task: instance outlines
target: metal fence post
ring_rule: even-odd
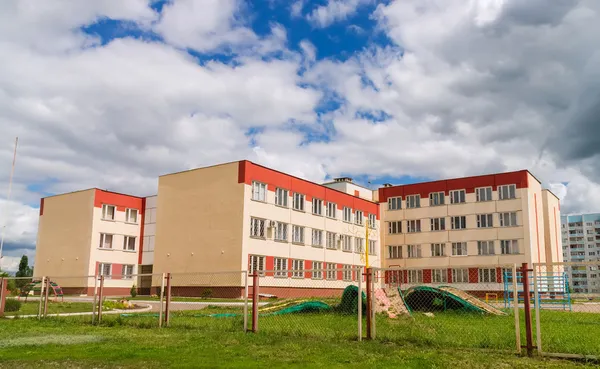
[[[248,294],[249,290],[248,285],[248,271],[243,271],[245,283],[244,292],[244,297],[243,316],[244,314],[243,323],[243,328],[244,332],[247,332],[248,328]]]
[[[257,272],[256,272],[252,275],[253,279],[253,285],[252,308],[252,332],[256,333],[258,330],[258,306],[259,284],[259,276]]]
[[[516,345],[517,353],[521,353],[521,343],[520,320],[520,313],[518,297],[517,269],[517,264],[513,264],[512,273],[513,278],[512,282],[513,286],[513,291],[514,313],[515,326],[516,340]],[[510,298],[510,296],[507,297]]]
[[[531,358],[533,355],[533,345],[532,328],[531,315],[530,296],[529,281],[528,274],[529,270],[528,267],[528,263],[523,263],[521,269],[523,286],[524,294],[524,308],[526,328],[526,341],[527,355]]]
[[[50,284],[50,279],[48,276],[46,279],[45,287],[44,304],[43,317],[46,318],[48,309],[48,303]]]
[[[541,333],[540,310],[540,302],[539,294],[538,273],[537,269],[542,267],[539,265],[533,264],[534,291],[535,310],[536,324],[536,340],[537,350],[539,354],[542,354],[541,337]]]
[[[372,292],[372,277],[371,273],[372,269],[367,267],[366,272],[366,292],[367,302],[366,307],[367,305],[366,319],[367,339],[372,339],[372,306],[371,302],[372,298],[371,294]]]
[[[7,288],[8,280],[5,278],[0,278],[0,317],[4,317],[4,313],[6,300],[6,296],[8,291]]]
[[[92,316],[92,324],[96,323],[95,322],[96,316],[96,309],[97,297],[98,277],[96,274],[94,277],[94,293],[93,297]]]
[[[372,331],[371,336],[372,339],[376,339],[377,326],[376,319],[376,312],[375,305],[376,301],[375,296],[375,291],[374,286],[375,288],[375,282],[378,278],[378,273],[376,277],[375,273],[375,269],[371,269],[372,276],[371,277],[371,284],[372,282],[371,292],[372,296],[371,301],[371,308],[370,306],[372,316],[371,319],[371,327]]]
[[[160,298],[159,321],[159,327],[162,327],[163,319],[163,309],[164,285],[165,279],[166,277],[164,272],[162,275],[161,281],[160,294]]]
[[[362,267],[359,268],[358,281],[358,304],[357,308],[358,314],[358,341],[362,341],[362,279],[364,275],[364,271]]]
[[[103,298],[103,292],[105,277],[104,275],[101,275],[100,278],[99,296],[98,307],[98,323],[100,323],[102,319]]]
[[[166,278],[166,290],[165,307],[164,318],[165,326],[167,326],[168,328],[170,317],[169,311],[170,311],[171,289],[171,273],[167,273]]]
[[[44,293],[44,289],[46,278],[44,275],[42,278],[42,281],[40,287],[39,305],[38,310],[38,319],[41,319],[42,313],[43,299]]]

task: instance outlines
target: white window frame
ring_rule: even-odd
[[[392,197],[388,198],[388,210],[393,211],[402,209],[402,205],[401,207],[402,202],[402,198],[400,197]]]
[[[376,229],[377,227],[376,219],[376,215],[374,214],[368,214],[368,219],[369,227],[372,229]]]
[[[323,246],[323,230],[317,229],[312,229],[312,246],[315,247],[322,248]]]
[[[267,202],[267,185],[264,183],[256,181],[252,181],[252,200],[263,202]]]
[[[326,263],[326,279],[329,280],[336,280],[337,278],[337,264],[335,263]]]
[[[354,252],[360,254],[364,253],[365,245],[365,239],[360,237],[355,237],[355,239]]]
[[[287,278],[287,271],[286,273],[288,260],[287,258],[274,258],[274,272],[275,270],[274,276],[276,277],[283,278]]]
[[[312,270],[313,268],[312,275],[312,279],[323,279],[323,262],[319,261],[312,261]]]
[[[134,224],[138,224],[138,221],[139,213],[138,209],[128,208],[126,210],[126,223]],[[132,220],[133,214],[135,214],[135,220]]]
[[[429,194],[429,206],[441,206],[445,204],[445,194],[442,190],[442,192],[433,192]]]
[[[305,264],[304,260],[298,259],[292,259],[292,278],[304,278],[304,274]]]
[[[453,190],[449,191],[450,203],[452,204],[456,204],[465,203],[466,201],[466,192],[463,188],[459,190]]]
[[[420,208],[420,194],[416,194],[412,195],[407,195],[406,198],[405,203],[406,201],[406,208],[409,209],[416,208]]]
[[[421,245],[418,245],[412,244],[414,245],[407,245],[407,258],[422,258]]]
[[[265,256],[257,255],[250,255],[249,268],[249,275],[252,275],[256,272],[258,272],[259,276],[264,276],[264,272],[265,268],[266,258]]]
[[[113,221],[115,220],[116,210],[116,205],[104,204],[102,206],[102,220],[106,220]],[[108,209],[112,209],[112,215],[110,214],[109,213]]]
[[[388,234],[401,234],[402,232],[402,221],[389,221],[388,224]]]
[[[509,184],[507,185],[499,185],[497,189],[499,201],[500,200],[516,199],[516,185],[514,184]]]
[[[352,252],[352,237],[349,235],[342,235],[342,251],[348,252]]]
[[[468,252],[467,243],[465,242],[453,242],[452,245],[452,256],[468,256]]]
[[[357,210],[355,210],[355,217],[354,215],[355,220],[355,224],[359,225],[363,225],[363,221],[364,215],[363,211]]]
[[[312,213],[315,215],[323,216],[323,201],[322,199],[314,198],[312,200]]]
[[[402,259],[402,246],[400,245],[388,245],[388,259]]]
[[[281,222],[277,222],[275,228],[274,240],[282,242],[288,242],[288,236],[289,224],[287,223]]]
[[[289,190],[282,188],[277,187],[275,191],[275,205],[287,208],[289,203]]]
[[[491,213],[487,214],[477,214],[477,228],[493,228],[493,215],[494,214]]]
[[[494,240],[488,240],[484,241],[477,241],[478,247],[478,255],[482,256],[495,255],[495,244]]]
[[[459,268],[455,269],[452,269],[452,283],[469,283],[469,269],[467,268]]]
[[[479,268],[478,271],[478,279],[479,283],[498,283],[497,280],[497,273],[495,268]]]
[[[351,281],[353,280],[352,275],[352,266],[350,265],[343,265],[342,272],[342,280],[345,281]]]
[[[481,187],[475,189],[476,195],[476,200],[477,202],[481,202],[492,201],[492,196],[493,190],[492,192],[492,187]]]
[[[344,207],[343,210],[343,221],[346,222],[350,223],[352,220],[352,209],[348,207]]]
[[[457,230],[466,229],[466,216],[452,216],[451,219],[451,229],[453,230]]]
[[[371,255],[375,256],[378,254],[377,251],[377,241],[375,240],[369,240],[369,255]]]
[[[445,243],[432,243],[431,246],[431,253],[432,257],[444,257],[446,256],[445,249]]]
[[[134,236],[124,236],[123,241],[123,250],[127,251],[134,252],[136,251],[136,247],[135,245],[136,241],[136,237]],[[134,247],[130,248],[131,244],[132,241],[133,242],[133,246]]]
[[[304,211],[305,207],[305,195],[300,193],[294,193],[293,196],[293,203],[292,205],[294,210],[300,211]]]
[[[407,233],[417,233],[421,232],[421,220],[419,219],[415,220],[407,220]]]
[[[407,273],[407,279],[409,284],[416,284],[423,283],[423,270],[408,270]]]
[[[100,233],[100,236],[99,249],[107,249],[113,250],[114,236],[113,234],[104,233]],[[107,247],[106,245],[107,241],[105,240],[108,238],[110,238],[109,246]]]
[[[447,269],[432,269],[431,274],[432,272],[432,283],[447,283],[448,281],[448,276]]]
[[[327,202],[326,215],[329,218],[336,219],[337,208],[337,204],[332,202]]]
[[[122,265],[122,279],[131,279],[133,278],[134,270],[134,265],[130,264],[126,264]]]
[[[445,226],[445,217],[440,217],[438,218],[431,218],[430,221],[430,230],[433,231],[443,231],[446,229]]]
[[[515,255],[520,253],[519,247],[519,243],[517,239],[514,239],[510,240],[500,240],[500,244],[501,254],[504,255]]]
[[[331,250],[335,250],[338,248],[337,245],[337,234],[333,232],[327,231],[326,236],[326,248]]]
[[[98,275],[103,276],[108,279],[110,279],[112,275],[112,263],[99,263],[98,270]],[[108,267],[108,269],[106,272],[106,268]]]
[[[297,225],[293,225],[292,228],[292,243],[299,244],[304,244],[305,242],[305,227]]]
[[[518,226],[517,212],[505,212],[503,213],[499,213],[499,221],[500,227],[513,227]]]
[[[251,217],[251,226],[250,233],[251,237],[256,238],[265,239],[266,237],[266,231],[265,227],[266,219]]]

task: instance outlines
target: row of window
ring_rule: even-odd
[[[420,218],[416,220],[396,221],[391,221],[387,222],[388,234],[398,234],[403,233],[402,226],[404,221],[406,224],[406,233],[417,233],[422,231],[422,222]],[[517,218],[517,212],[507,212],[503,213],[498,213],[498,225],[501,227],[513,227],[518,225]],[[476,215],[476,228],[490,228],[494,227],[494,213],[488,214],[480,214]],[[450,229],[455,230],[467,229],[467,220],[466,216],[452,216],[450,219]],[[446,222],[446,217],[440,217],[438,218],[431,218],[429,231],[442,231],[447,229]]]
[[[434,243],[430,244],[431,257],[458,256],[469,256],[466,242],[454,242],[449,244],[441,243]],[[388,259],[417,258],[423,257],[423,245],[388,245]],[[518,240],[500,240],[500,254],[504,255],[519,254]],[[483,256],[496,254],[495,245],[495,241],[491,240],[485,241],[477,241],[477,255]],[[406,255],[402,252],[406,249]],[[447,249],[451,250],[449,253]]]
[[[116,212],[116,206],[113,205],[103,204],[102,209],[102,219],[107,220],[114,221]],[[138,224],[138,210],[136,209],[127,208],[125,212],[125,220],[128,223]]]
[[[312,198],[311,207],[312,214],[322,216],[325,208],[325,216],[332,219],[337,219],[337,204],[332,202],[325,203],[322,199]],[[349,207],[344,207],[342,213],[342,220],[346,222],[353,222],[358,225],[363,225],[364,212],[360,210],[354,210],[354,218],[353,216],[353,210]],[[263,183],[254,181],[252,185],[252,199],[258,201],[267,202],[267,185]],[[283,207],[289,207],[290,191],[282,188],[276,188],[275,193],[275,205]],[[291,204],[293,210],[305,212],[305,195],[300,193],[293,193]],[[372,228],[376,228],[376,214],[368,214],[368,225]]]
[[[353,269],[356,266],[348,265],[343,265],[341,271],[338,267],[337,263],[329,263],[318,261],[312,261],[309,268],[305,268],[306,264],[304,259],[295,259],[279,258],[275,257],[273,267],[274,277],[282,278],[286,278],[290,276],[293,278],[305,278],[305,269],[314,269],[310,273],[312,279],[319,279],[338,280],[337,272],[342,271],[342,281],[353,281]],[[263,277],[265,274],[265,270],[266,256],[250,255],[249,272],[251,274],[257,273]]]
[[[99,266],[98,273],[106,278],[114,278],[112,269],[113,265],[110,263],[100,263]],[[124,264],[126,265],[122,265],[121,275],[120,275],[122,279],[131,279],[134,273],[134,265],[130,265]]]
[[[113,243],[115,235],[111,234],[104,233],[100,233],[100,239],[98,248],[103,249],[113,249]],[[124,236],[123,239],[122,250],[129,251],[135,251],[135,245],[136,237],[132,236]]]
[[[507,185],[498,186],[498,196],[500,200],[512,199],[516,198],[516,184],[511,184]],[[492,187],[475,188],[476,198],[476,202],[492,201]],[[450,204],[466,203],[466,190],[462,189],[449,191]],[[438,206],[445,205],[446,202],[445,197],[446,197],[445,192],[434,192],[429,194],[429,206]],[[412,208],[417,208],[421,207],[421,198],[419,194],[405,196],[405,205],[407,209]],[[398,210],[402,209],[402,197],[392,197],[388,199],[388,210]]]
[[[496,269],[492,268],[480,268],[476,269],[477,277],[469,278],[470,270],[465,268],[456,268],[454,269],[450,269],[451,273],[448,273],[449,269],[431,269],[431,283],[473,283],[475,279],[480,283],[500,283],[502,277],[498,278]],[[391,271],[387,272],[388,283],[393,284],[407,283],[414,284],[420,284],[424,283],[423,274],[423,270],[406,270],[406,276],[403,276],[402,271]],[[450,282],[447,274],[451,274]]]
[[[318,229],[312,229],[310,243],[314,247],[322,248],[324,245],[327,249],[336,250],[340,249],[343,251],[349,252],[364,253],[364,248],[366,243],[364,238],[338,234],[333,232],[325,231]],[[267,234],[271,229],[272,235],[268,235],[276,241],[281,242],[289,242],[289,232],[290,224],[282,222],[268,221],[264,219],[251,217],[250,232],[251,237],[263,239],[267,239]],[[291,242],[297,244],[306,244],[305,233],[306,235],[306,227],[297,225],[291,225]],[[377,255],[377,240],[369,240],[369,255]]]

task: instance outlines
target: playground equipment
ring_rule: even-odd
[[[22,288],[19,295],[19,300],[21,297],[25,297],[25,301],[27,301],[27,298],[31,292],[41,294],[43,280],[34,280]],[[56,300],[59,296],[64,302],[64,295],[62,289],[59,285],[54,282],[50,281],[49,285],[53,292]]]
[[[433,286],[416,286],[408,289],[403,296],[407,307],[414,311],[437,311],[458,310],[468,312],[480,313],[496,315],[506,315],[504,312],[484,302],[470,294],[462,290],[448,286],[431,287]]]
[[[530,301],[536,306],[534,294],[536,282],[534,278],[537,278],[538,299],[537,303],[540,308],[553,309],[571,310],[572,301],[569,289],[568,273],[564,272],[551,272],[538,273],[536,275],[530,275],[529,281],[531,294],[529,297]],[[513,277],[511,271],[504,271],[504,302],[505,308],[510,308],[515,300],[515,294],[518,298],[517,304],[523,303],[524,299],[522,272],[516,272],[517,289],[516,294],[513,288]]]
[[[411,315],[411,310],[405,302],[402,292],[399,288],[390,287],[385,289],[376,289],[374,294],[376,299],[375,312],[387,314],[389,318],[395,318],[401,315]]]

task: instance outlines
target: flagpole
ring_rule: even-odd
[[[18,141],[18,137],[16,137],[15,140],[13,158],[11,170],[9,180],[9,184],[6,199],[6,205],[4,211],[2,228],[0,240],[0,270],[1,270],[3,255],[3,248],[5,236],[6,224],[8,220],[7,211],[9,205],[8,204],[10,200],[12,189],[12,185],[15,167],[17,151]]]

